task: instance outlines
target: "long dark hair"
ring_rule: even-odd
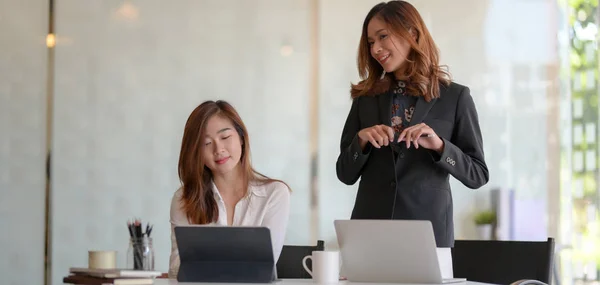
[[[227,101],[206,101],[199,105],[190,115],[185,126],[182,142],[178,166],[179,177],[183,187],[182,208],[191,224],[206,224],[218,221],[219,213],[212,189],[212,183],[213,175],[210,169],[206,167],[202,157],[203,138],[205,134],[207,122],[214,116],[221,116],[230,120],[240,137],[242,144],[240,163],[243,170],[243,180],[246,186],[252,181],[264,184],[276,181],[284,182],[266,177],[253,169],[251,163],[249,136],[245,125],[236,110]]]

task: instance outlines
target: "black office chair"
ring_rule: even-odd
[[[298,279],[310,279],[311,277],[306,271],[302,265],[302,261],[305,256],[311,255],[313,251],[324,251],[324,241],[318,240],[316,246],[308,246],[286,245],[283,248],[276,266],[277,268],[277,278]],[[312,262],[309,258],[307,261],[307,265],[312,271]]]
[[[550,285],[553,264],[554,250],[555,243],[553,238],[548,238],[548,240],[543,242],[523,241],[512,241],[456,240],[452,249],[453,271],[455,277],[466,278],[470,281],[474,281],[498,284],[511,284],[517,282],[517,284],[530,284],[526,282],[536,280]]]

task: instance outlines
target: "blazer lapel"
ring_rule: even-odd
[[[392,96],[390,96],[389,92],[384,92],[386,93],[383,93],[378,96],[379,106],[379,111],[381,123],[388,126],[391,126],[391,114]]]
[[[422,122],[431,109],[435,103],[437,99],[437,98],[432,100],[429,102],[426,101],[423,96],[419,96],[417,101],[416,104],[414,112],[411,120],[409,126],[413,126],[414,125]]]

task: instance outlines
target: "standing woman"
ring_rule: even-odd
[[[476,108],[468,88],[451,81],[449,74],[440,67],[438,50],[418,11],[406,1],[391,1],[374,6],[364,20],[358,53],[358,71],[362,80],[351,88],[352,105],[341,136],[340,154],[336,166],[338,179],[345,184],[351,185],[361,178],[351,219],[383,219],[428,220],[432,223],[437,246],[449,248],[454,245],[453,206],[449,179],[451,175],[468,187],[476,189],[486,184],[489,178],[488,170],[484,159],[483,144]]]

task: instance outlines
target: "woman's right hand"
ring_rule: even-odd
[[[394,140],[394,130],[390,126],[384,125],[377,125],[360,130],[358,134],[360,146],[363,151],[366,145],[369,141],[373,147],[377,148],[381,148],[381,146],[388,146],[390,142]]]

